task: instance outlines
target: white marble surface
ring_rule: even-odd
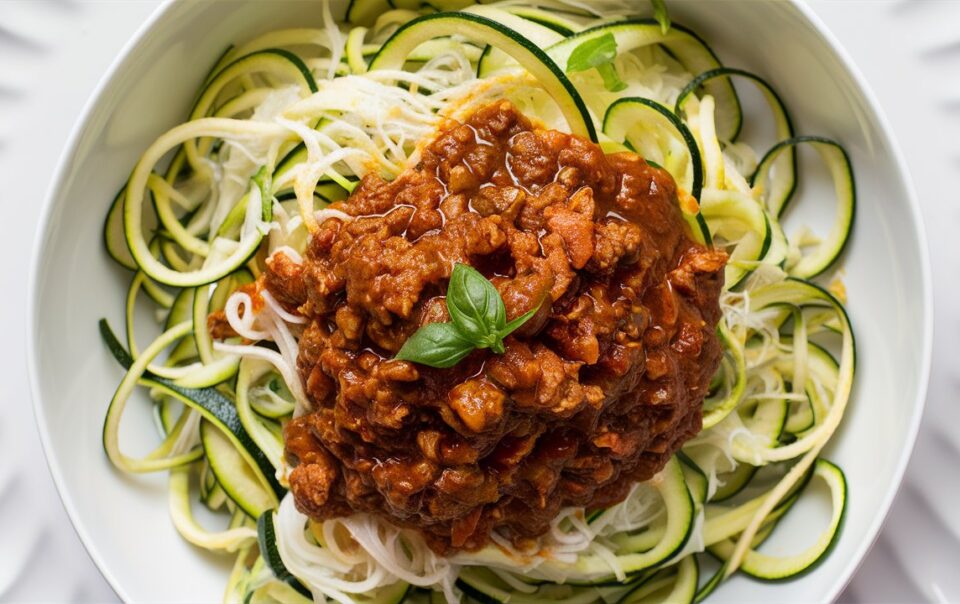
[[[0,238],[0,257],[12,259],[3,275],[0,316],[8,317],[6,345],[0,351],[0,583],[0,602],[103,602],[117,599],[86,556],[63,511],[47,470],[36,433],[26,374],[25,313],[28,260],[47,183],[71,128],[97,82],[129,37],[158,4],[157,0],[0,0],[0,184],[0,207],[4,212],[4,237]],[[878,542],[841,600],[852,602],[960,602],[960,517],[954,511],[960,492],[960,413],[954,401],[960,393],[960,355],[953,348],[960,333],[960,236],[960,0],[808,0],[842,42],[873,87],[894,128],[916,181],[932,251],[936,316],[936,337],[930,394],[922,432],[904,484]],[[870,199],[863,199],[859,211],[869,211]]]

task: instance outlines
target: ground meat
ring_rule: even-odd
[[[233,337],[237,337],[236,333],[230,325],[225,313],[222,309],[209,314],[207,320],[207,330],[211,337],[218,340],[224,340]]]
[[[597,145],[575,136],[535,128],[507,102],[480,108],[465,124],[450,122],[423,151],[420,163],[391,182],[368,175],[350,198],[332,206],[356,219],[327,219],[313,234],[301,266],[280,254],[269,263],[263,282],[278,301],[310,320],[300,339],[298,369],[314,410],[285,425],[291,489],[299,509],[317,520],[360,511],[383,515],[398,524],[419,529],[437,552],[481,548],[494,530],[518,543],[544,533],[558,510],[565,506],[606,507],[622,499],[635,482],[649,479],[701,425],[702,401],[722,353],[715,333],[725,254],[694,243],[678,208],[676,186],[668,174],[631,153],[604,155]],[[505,341],[506,352],[475,351],[452,369],[436,369],[391,359],[406,339],[425,323],[449,321],[443,298],[450,272],[458,261],[484,272],[501,293],[510,320],[545,302],[535,317]]]

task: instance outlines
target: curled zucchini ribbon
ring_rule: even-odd
[[[105,415],[102,444],[111,463],[126,473],[169,471],[169,508],[177,531],[195,546],[236,555],[224,598],[228,602],[429,602],[466,597],[485,602],[700,602],[737,571],[762,580],[782,580],[811,571],[838,539],[846,505],[846,482],[841,470],[821,455],[842,420],[854,381],[855,345],[840,282],[826,282],[848,243],[857,204],[851,158],[836,140],[797,134],[786,104],[768,80],[725,65],[696,33],[667,19],[659,2],[656,19],[568,0],[474,4],[468,0],[351,0],[343,29],[322,3],[323,27],[273,31],[225,51],[208,74],[185,121],[162,135],[147,148],[107,211],[102,237],[108,255],[129,273],[122,344],[104,321],[99,327],[108,349],[125,371]],[[623,502],[604,510],[563,509],[537,551],[518,551],[499,535],[496,547],[439,558],[414,534],[368,514],[313,523],[297,511],[286,489],[282,425],[304,407],[306,397],[296,371],[297,336],[304,320],[253,285],[271,255],[281,252],[298,263],[311,233],[327,218],[352,219],[327,205],[347,198],[365,174],[393,177],[418,160],[419,142],[429,139],[446,118],[460,118],[481,103],[507,98],[545,125],[593,139],[608,152],[634,151],[671,174],[678,186],[678,203],[695,239],[728,251],[718,336],[724,354],[704,404],[703,429],[654,479],[634,487]],[[833,511],[817,541],[804,550],[781,558],[765,554],[761,547],[814,480],[827,486]],[[823,237],[804,229],[789,237],[782,223],[798,200],[803,150],[813,150],[831,174],[836,199],[832,226]],[[139,386],[149,393],[160,444],[139,459],[120,450],[121,420]],[[756,86],[768,105],[774,141],[740,141],[745,118],[734,83]],[[193,515],[195,500],[225,516],[225,529],[207,529]],[[209,329],[226,318],[231,328],[214,340]],[[701,577],[710,556],[720,568]],[[150,321],[159,326],[147,343]]]

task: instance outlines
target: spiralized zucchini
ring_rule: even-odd
[[[338,22],[322,2],[323,27],[274,31],[226,51],[207,76],[187,120],[161,136],[145,152],[105,218],[104,240],[110,256],[133,273],[127,292],[126,347],[103,321],[101,329],[109,349],[126,371],[106,414],[102,439],[109,459],[124,472],[170,471],[170,507],[176,529],[197,547],[237,555],[224,600],[234,602],[379,602],[459,600],[530,602],[701,601],[737,570],[770,581],[806,573],[827,554],[837,537],[845,509],[846,484],[840,469],[820,457],[844,416],[854,377],[855,353],[852,327],[843,306],[841,283],[827,280],[849,237],[855,208],[855,186],[849,158],[838,142],[796,134],[784,99],[760,76],[723,65],[696,33],[630,13],[626,1],[508,0],[477,6],[461,0],[352,0],[346,22]],[[564,510],[532,550],[520,551],[496,533],[493,547],[442,559],[416,533],[365,514],[314,523],[298,512],[285,488],[282,425],[307,403],[296,369],[299,317],[284,310],[265,290],[257,307],[248,288],[278,250],[298,262],[311,232],[325,217],[351,218],[325,206],[350,194],[360,178],[372,172],[389,179],[417,161],[420,143],[430,138],[444,118],[460,118],[481,104],[506,97],[545,125],[594,138],[608,150],[634,150],[669,171],[680,185],[679,202],[695,236],[730,252],[719,335],[725,354],[704,406],[704,429],[653,479],[632,489],[626,500],[604,511]],[[837,199],[834,225],[821,239],[805,230],[789,237],[780,221],[788,202],[797,205],[798,147],[817,149],[833,177]],[[813,477],[828,485],[834,512],[816,543],[792,556],[775,557],[758,550]],[[140,460],[120,451],[121,418],[137,385],[146,387],[154,404],[161,443]],[[737,137],[744,119],[733,80],[755,84],[769,103],[777,137],[760,153]],[[618,45],[613,67],[625,86],[613,93],[596,69],[566,73],[566,60],[580,44],[611,34]],[[212,342],[206,320],[222,309],[238,338]],[[202,527],[191,511],[194,499],[230,519],[218,529]],[[143,349],[144,309],[162,328]],[[719,571],[702,575],[708,554],[720,562]]]

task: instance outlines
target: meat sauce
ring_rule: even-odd
[[[285,425],[290,487],[299,510],[317,520],[363,512],[378,514],[397,524],[418,529],[436,552],[481,549],[493,530],[521,546],[547,531],[558,510],[569,505],[601,509],[622,500],[634,483],[651,478],[701,426],[702,402],[722,354],[715,332],[726,254],[693,242],[678,208],[676,185],[670,176],[633,153],[604,154],[598,145],[577,136],[536,128],[507,102],[481,107],[465,123],[449,122],[424,149],[419,164],[390,182],[368,175],[349,199],[331,206],[356,218],[324,220],[313,234],[301,264],[278,252],[269,261],[263,284],[286,308],[309,319],[299,339],[298,370],[313,409]],[[478,349],[452,369],[435,369],[391,358],[422,324],[449,321],[444,299],[449,274],[457,261],[477,268],[498,288],[510,320],[543,303],[535,316],[505,341],[504,355]]]

